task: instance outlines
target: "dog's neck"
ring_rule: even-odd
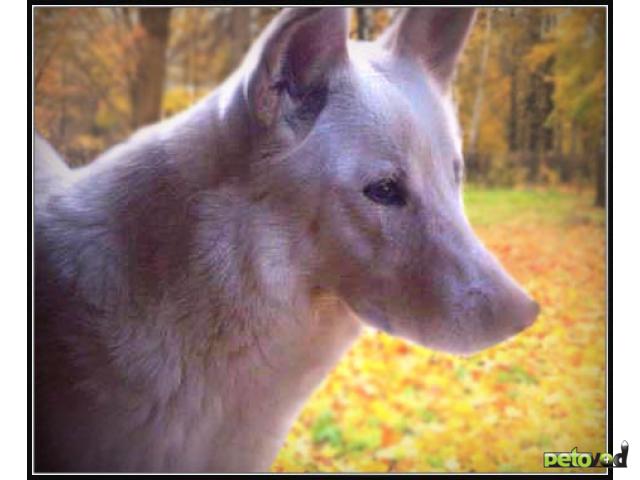
[[[267,468],[300,407],[356,338],[361,324],[340,300],[327,293],[313,288],[291,267],[291,246],[271,228],[281,220],[255,206],[233,186],[234,172],[240,174],[251,146],[238,88],[225,87],[177,119],[143,131],[122,147],[117,147],[81,173],[72,189],[85,203],[78,206],[71,195],[55,206],[56,213],[81,227],[77,236],[68,235],[58,247],[63,257],[70,248],[80,252],[77,284],[91,287],[65,294],[82,295],[91,311],[107,311],[107,316],[95,315],[78,330],[76,325],[61,326],[62,336],[71,335],[73,348],[83,348],[77,336],[99,339],[88,351],[76,352],[88,360],[80,367],[97,391],[110,390],[109,409],[128,409],[127,428],[150,429],[146,442],[155,443],[158,459],[182,458],[184,468],[222,463],[227,466]],[[238,445],[237,458],[215,459],[216,438],[235,438],[248,444]],[[82,213],[90,204],[109,211],[93,212],[101,221],[95,231],[84,228]],[[118,255],[110,255],[114,245],[130,245]],[[157,464],[149,457],[149,468],[173,468]],[[172,428],[182,432],[181,440],[173,438]],[[131,395],[138,399],[134,413],[131,409]],[[255,252],[278,252],[276,257]],[[108,181],[102,175],[116,175]],[[141,456],[130,452],[131,459]]]

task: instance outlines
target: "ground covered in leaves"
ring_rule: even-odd
[[[469,187],[465,194],[466,211],[477,233],[509,270],[542,305],[542,314],[536,324],[518,337],[467,358],[431,351],[368,329],[307,403],[273,465],[272,471],[463,472],[521,472],[544,471],[542,460],[544,451],[605,451],[605,236],[604,211],[593,206],[590,192],[535,190],[487,190]]]

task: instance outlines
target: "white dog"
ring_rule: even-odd
[[[217,90],[183,114],[139,132],[83,168],[69,171],[42,138],[36,141],[36,419],[36,468],[40,471],[267,471],[302,405],[359,334],[362,321],[428,347],[459,353],[470,353],[510,337],[533,323],[539,309],[479,242],[464,215],[460,192],[463,167],[460,136],[451,102],[449,82],[474,16],[472,8],[404,9],[377,42],[349,42],[346,9],[293,8],[279,14],[254,45],[239,69]]]

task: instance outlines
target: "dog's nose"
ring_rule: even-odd
[[[521,329],[524,329],[530,326],[534,323],[540,312],[540,306],[534,299],[528,298],[521,307],[518,317],[518,322]]]
[[[539,303],[534,300],[532,300],[530,306],[530,312],[531,310],[529,325],[533,324],[538,316],[540,312],[540,307]]]

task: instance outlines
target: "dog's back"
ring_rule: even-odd
[[[179,311],[166,305],[178,303],[176,298],[162,298],[166,292],[177,292],[173,285],[187,277],[189,247],[192,231],[185,208],[186,190],[180,176],[169,164],[165,155],[153,146],[154,138],[134,138],[81,169],[70,170],[47,142],[38,137],[35,148],[35,415],[36,470],[43,471],[159,470],[171,468],[170,449],[155,445],[174,441],[160,431],[154,434],[155,423],[172,422],[153,413],[158,407],[144,389],[162,373],[167,377],[159,381],[170,390],[175,383],[166,364],[182,361],[172,357],[175,347],[162,329],[161,320],[166,316],[174,319],[189,313],[191,302],[182,297],[187,305]]]
[[[91,404],[77,395],[75,370],[70,360],[73,356],[73,344],[85,345],[90,337],[84,337],[81,326],[82,322],[90,322],[95,312],[89,312],[87,305],[80,301],[74,290],[78,287],[75,266],[80,255],[75,242],[85,233],[66,219],[64,214],[68,188],[72,182],[74,174],[46,140],[36,133],[34,153],[35,231],[35,370],[35,467],[37,471],[75,470],[65,459],[69,453],[82,459],[82,452],[76,448],[69,449],[74,443],[71,438],[77,433],[77,426],[87,422],[87,406]]]
[[[34,143],[34,184],[36,195],[36,211],[36,215],[40,209],[40,205],[48,198],[50,194],[64,185],[71,172],[63,160],[53,148],[40,134],[36,133]]]

